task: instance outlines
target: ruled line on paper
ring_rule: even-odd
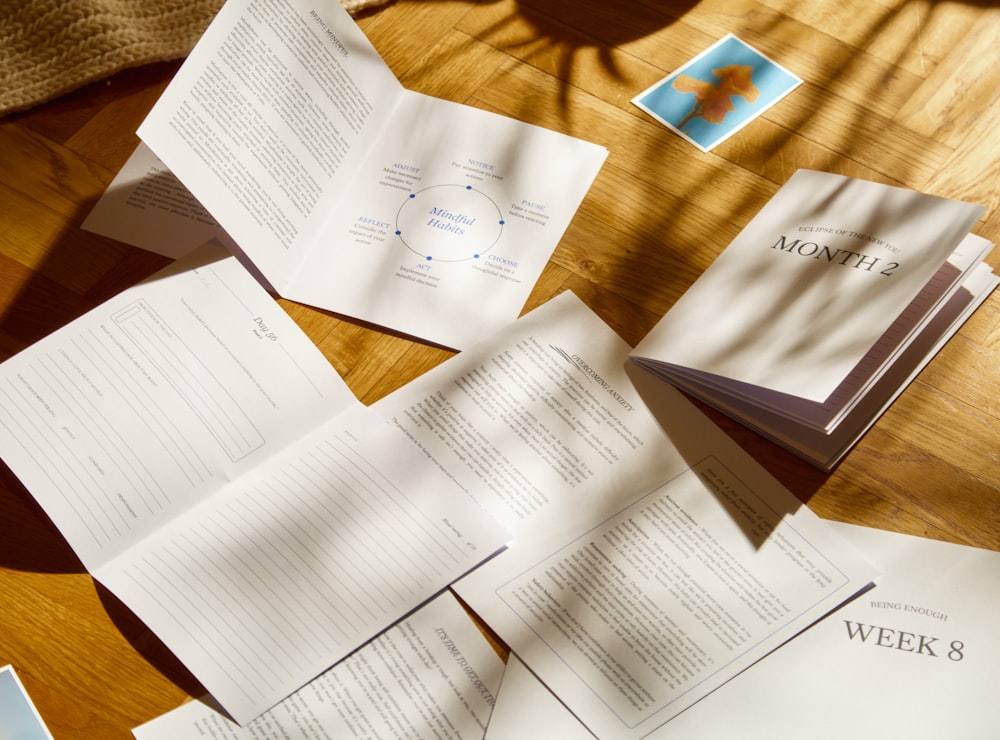
[[[133,562],[124,563],[122,572],[160,612],[155,618],[173,646],[179,638],[178,654],[198,674],[226,676],[252,704],[271,702],[276,691],[260,682],[260,673],[275,674],[273,682],[281,687],[309,679],[346,655],[457,576],[469,556],[442,532],[437,531],[412,489],[403,490],[393,481],[404,480],[397,469],[383,472],[362,453],[385,447],[327,432],[318,434],[313,442],[273,460],[272,472],[259,472],[233,483],[199,509],[189,511],[190,521],[178,521],[176,530],[141,545]]]
[[[102,465],[115,469],[131,492],[135,494],[150,514],[162,509],[167,501],[165,493],[115,427],[95,404],[70,371],[80,369],[64,352],[60,352],[61,361],[52,355],[41,357],[36,365],[39,379],[47,383],[54,396],[61,402],[65,410],[81,429],[87,429],[91,434],[91,438],[102,454]],[[48,372],[48,381],[42,376]],[[141,474],[136,465],[143,468]]]
[[[39,443],[51,432],[51,428],[34,409],[27,396],[17,389],[11,380],[3,390],[6,413],[0,416],[0,423],[13,439],[20,440],[23,448],[35,465],[52,484],[53,488],[83,526],[98,548],[104,548],[113,538],[105,526],[107,519],[104,511],[95,514],[95,507],[98,503],[77,472],[78,468],[58,450],[65,446],[51,447]],[[41,455],[36,451],[50,449],[55,457],[48,454]],[[31,394],[32,390],[28,388],[26,393]]]
[[[187,437],[176,428],[171,414],[155,405],[150,399],[147,391],[140,388],[133,378],[134,370],[120,361],[119,356],[112,352],[94,333],[81,337],[81,342],[86,344],[86,357],[110,388],[114,390],[120,401],[149,432],[155,438],[163,453],[169,456],[191,485],[204,481],[209,476],[208,467],[187,441]]]

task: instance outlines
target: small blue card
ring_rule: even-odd
[[[675,72],[634,98],[632,102],[702,150],[707,151],[733,134],[777,102],[801,83],[800,79],[732,35],[728,34]]]
[[[0,668],[0,738],[9,738],[19,740],[52,740],[52,736],[46,727],[11,666],[7,665]]]

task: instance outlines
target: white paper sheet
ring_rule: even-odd
[[[81,225],[83,229],[159,254],[176,259],[186,255],[213,239],[232,250],[235,246],[224,230],[144,143],[140,142]]]
[[[356,401],[319,351],[237,262],[199,253],[104,304],[0,365],[0,397],[9,413],[0,418],[0,453],[58,526],[93,576],[102,582],[162,639],[235,719],[243,723],[262,713],[503,546],[508,535],[392,426]]]
[[[995,636],[995,614],[1000,602],[1000,553],[833,522],[833,529],[853,543],[884,572],[877,587],[834,613],[649,736],[701,740],[737,737],[745,739],[794,740],[805,737],[821,740],[878,740],[889,737],[935,740],[942,737],[991,740],[1000,724],[1000,707],[994,698],[1000,675],[1000,645]],[[487,734],[489,740],[559,737],[563,740],[592,738],[591,734],[517,658],[511,655]]]
[[[493,339],[458,355],[375,405],[512,532],[513,542],[502,552],[454,585],[457,593],[593,727],[620,737],[637,737],[670,718],[864,587],[874,571],[677,392],[654,381],[657,395],[642,397],[624,370],[629,347],[574,296],[568,292],[526,316]],[[684,680],[664,669],[676,645],[685,652]]]
[[[221,740],[240,740],[254,738],[307,738],[337,740],[347,738],[396,737],[471,740],[483,737],[505,665],[449,592],[438,597],[245,727],[233,723],[207,703],[190,702],[133,730],[136,740],[172,740],[205,736]]]
[[[5,411],[0,423],[3,458],[40,501],[91,572],[140,539],[337,414],[361,405],[326,359],[293,322],[232,257],[217,247],[175,264],[49,336],[0,365],[0,395]]]
[[[495,114],[404,90],[342,6],[322,0],[229,0],[139,130],[140,136],[200,201],[282,296],[460,349],[514,320],[607,154],[604,148]]]

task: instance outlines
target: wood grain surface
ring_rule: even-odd
[[[359,21],[393,71],[408,88],[515,117],[604,145],[610,155],[525,306],[531,309],[564,289],[572,289],[631,344],[638,341],[797,167],[822,169],[981,203],[988,211],[974,232],[1000,241],[1000,95],[1000,10],[988,2],[918,0],[674,0],[399,0]],[[126,72],[19,115],[0,120],[0,359],[8,357],[167,263],[165,259],[80,230],[79,224],[138,142],[134,131],[178,66],[164,63]],[[709,415],[820,516],[1000,551],[1000,293],[994,294],[831,474],[824,474],[712,411]],[[130,729],[201,693],[198,683],[130,612],[89,577],[57,531],[12,474],[0,465],[0,664],[12,663],[56,738],[128,738]],[[628,101],[730,31],[804,79],[803,86],[707,155],[670,132]],[[448,358],[448,352],[289,302],[281,301],[364,403],[370,403]],[[997,269],[1000,251],[988,259]]]

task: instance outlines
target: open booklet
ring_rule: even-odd
[[[136,740],[175,740],[179,738],[211,737],[215,740],[247,740],[265,738],[446,738],[450,740],[481,740],[489,721],[504,668],[502,660],[450,592],[445,592],[246,726],[236,725],[206,702],[192,701],[133,730]]]
[[[734,417],[824,469],[830,470],[997,285],[997,278],[983,261],[993,244],[968,232],[983,212],[982,207],[881,184],[823,172],[798,170],[636,347],[631,357],[637,364]]]
[[[480,344],[462,352],[374,405],[513,535],[507,548],[452,585],[457,594],[593,728],[618,738],[638,737],[663,723],[872,583],[873,569],[674,388],[637,371],[634,384],[627,372],[629,346],[572,294],[565,292]]]
[[[0,365],[0,454],[61,531],[89,571],[153,630],[235,720],[244,722],[256,717],[504,546],[508,535],[391,425],[359,403],[319,351],[233,256],[217,249],[197,253],[114,298]]]
[[[529,293],[608,153],[603,147],[479,109],[405,90],[344,8],[329,0],[228,0],[138,131],[141,138],[219,223],[280,296],[353,317],[459,350],[517,317]]]
[[[996,611],[1000,606],[1000,553],[841,523],[831,523],[835,530],[859,548],[882,572],[877,588],[846,605],[649,736],[655,738],[770,740],[831,740],[903,737],[914,740],[960,737],[966,740],[986,740],[995,737],[1000,718],[995,688],[1000,680],[1000,645],[995,636]],[[514,655],[510,657],[487,733],[488,740],[524,740],[553,737],[570,740],[594,737]]]

